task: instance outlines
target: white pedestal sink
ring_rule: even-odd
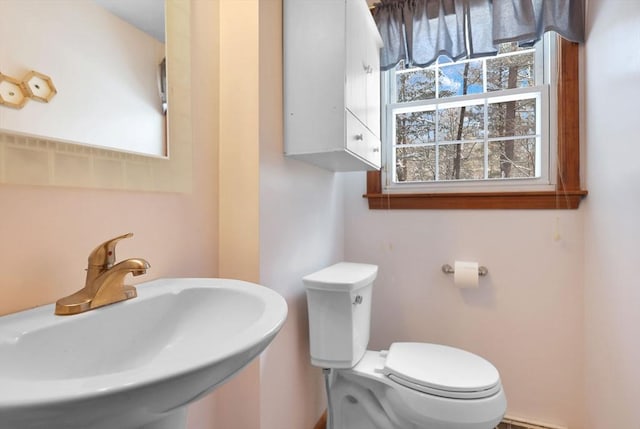
[[[73,316],[55,316],[53,304],[0,317],[0,429],[180,429],[186,426],[186,407],[238,372],[262,351],[276,335],[286,318],[287,307],[283,298],[270,289],[243,280],[213,279],[162,279],[136,285],[139,297]]]

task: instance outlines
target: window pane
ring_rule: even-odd
[[[396,145],[411,144],[422,144],[435,141],[435,111],[427,111],[425,112],[415,112],[396,114]]]
[[[439,125],[438,129],[440,141],[452,141],[474,139],[478,139],[483,137],[484,127],[484,105],[469,105],[467,106],[442,109],[438,111],[438,117]]]
[[[460,64],[444,65],[440,67],[438,76],[439,92],[438,97],[441,98],[479,93],[483,93],[482,72],[482,61],[471,61]]]
[[[401,182],[434,181],[435,177],[436,163],[435,146],[422,147],[396,148],[395,182]]]
[[[536,138],[515,140],[488,142],[489,152],[489,178],[505,179],[510,178],[529,178],[536,177],[536,173],[535,169],[536,163]]]
[[[547,99],[536,89],[535,73],[542,70],[533,64],[538,58],[537,47],[519,47],[516,42],[500,45],[498,57],[456,61],[443,57],[427,68],[405,68],[402,63],[389,72],[391,92],[384,93],[390,99],[386,105],[391,108],[386,125],[393,127],[391,146],[387,154],[393,161],[387,173],[393,183],[410,183],[473,180],[534,178],[543,164],[538,158],[545,149],[541,145],[542,114]]]
[[[408,71],[396,72],[396,98],[397,102],[406,102],[410,101],[431,99],[435,98],[435,70],[431,68]]]
[[[484,151],[482,143],[462,143],[460,144],[449,144],[439,146],[439,169],[438,180],[445,180],[484,179]]]
[[[535,85],[534,72],[534,52],[530,52],[521,54],[487,59],[487,91],[496,91],[505,89],[531,87]]]
[[[508,102],[492,103],[488,104],[488,116],[489,120],[488,127],[489,137],[504,137],[534,135],[536,134],[536,98],[509,101]]]
[[[498,55],[500,55],[521,51],[525,51],[534,49],[536,49],[531,46],[527,46],[521,47],[518,42],[506,42],[499,45],[498,46]]]

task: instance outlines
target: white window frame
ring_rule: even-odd
[[[547,33],[541,42],[542,49],[536,49],[535,63],[537,76],[542,76],[542,82],[537,82],[536,86],[518,89],[514,89],[424,101],[416,101],[401,103],[388,103],[395,95],[395,75],[392,70],[381,73],[381,100],[382,160],[382,184],[384,192],[395,193],[437,193],[521,191],[547,191],[556,189],[556,175],[551,173],[556,171],[557,138],[557,81],[556,38]],[[445,105],[450,106],[479,99],[492,100],[496,98],[523,93],[538,93],[540,98],[538,108],[541,115],[540,144],[536,146],[540,153],[539,162],[540,176],[535,178],[493,179],[420,182],[394,182],[392,178],[395,161],[394,145],[395,137],[395,126],[394,113],[417,111],[424,111],[426,106]]]

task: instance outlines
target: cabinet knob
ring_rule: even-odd
[[[360,141],[364,140],[364,137],[362,133],[360,134],[358,134],[354,136],[354,138],[355,140]]]

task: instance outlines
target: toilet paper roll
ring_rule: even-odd
[[[454,283],[456,287],[461,288],[477,288],[479,285],[479,274],[478,269],[479,267],[477,262],[463,261],[455,261],[454,266]]]

